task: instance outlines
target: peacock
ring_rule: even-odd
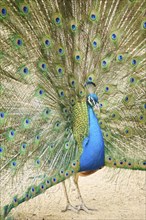
[[[81,196],[78,184],[78,177],[89,175],[105,166],[115,168],[120,168],[138,170],[146,170],[146,150],[144,146],[145,141],[146,121],[145,85],[146,51],[145,43],[146,29],[146,20],[145,1],[141,0],[50,0],[1,0],[0,5],[0,133],[0,180],[1,218],[5,219],[13,208],[43,193],[50,187],[62,182],[67,200],[67,206],[65,210],[72,209],[79,211],[81,209],[88,211]],[[64,181],[73,176],[81,201],[80,207],[74,207],[70,204]]]

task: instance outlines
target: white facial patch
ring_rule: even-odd
[[[90,96],[88,96],[88,102],[91,106],[95,106],[96,103],[95,103],[94,99]]]

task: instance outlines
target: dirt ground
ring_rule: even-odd
[[[79,184],[84,201],[87,206],[93,208],[97,209],[97,211],[93,211],[90,213],[88,213],[81,211],[79,213],[75,213],[71,211],[64,212],[60,211],[65,208],[66,200],[63,191],[62,184],[57,185],[38,197],[31,200],[19,206],[11,212],[14,220],[146,220],[146,184],[145,180],[146,176],[146,172],[142,171],[135,171],[118,169],[116,170],[105,168],[103,169],[87,177],[80,177]],[[67,187],[69,195],[72,205],[76,205],[80,204],[75,186],[72,180],[66,182]]]

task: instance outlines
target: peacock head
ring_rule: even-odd
[[[98,106],[98,98],[96,94],[92,93],[93,94],[89,94],[87,97],[87,101],[88,105],[92,107],[92,108],[96,106],[97,104]]]

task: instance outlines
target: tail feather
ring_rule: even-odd
[[[145,32],[146,26],[144,6],[146,2],[134,0],[90,1],[45,0],[25,1],[4,0],[0,4],[0,20],[1,24],[0,31],[0,44],[1,48],[0,55],[0,76],[1,80],[0,91],[1,96],[0,119],[0,157],[2,161],[1,169],[2,197],[5,215],[16,205],[43,192],[48,188],[61,181],[79,170],[79,161],[82,150],[82,143],[88,132],[88,116],[86,98],[90,91],[90,84],[97,95],[99,100],[100,110],[97,114],[104,138],[105,144],[105,166],[114,167],[146,170],[146,152],[144,147],[145,127],[145,66],[146,62],[145,55]],[[46,182],[46,172],[49,178],[50,182]],[[11,201],[14,191],[17,196]],[[31,178],[32,176],[41,178]],[[51,178],[56,178],[56,182]],[[7,197],[4,195],[8,191]]]

